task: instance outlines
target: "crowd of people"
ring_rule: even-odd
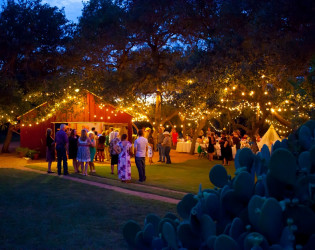
[[[129,142],[127,134],[123,133],[120,138],[118,131],[111,127],[109,130],[103,131],[99,134],[93,127],[90,132],[86,129],[82,129],[79,137],[77,129],[71,129],[66,131],[66,124],[61,124],[60,129],[56,134],[54,139],[52,136],[52,131],[49,127],[46,132],[46,160],[48,163],[48,173],[53,173],[51,167],[52,163],[55,159],[55,151],[57,154],[57,167],[58,175],[61,175],[61,166],[63,166],[63,174],[68,175],[68,164],[67,160],[71,158],[75,173],[80,173],[86,176],[89,168],[91,174],[96,173],[94,161],[104,162],[105,160],[110,162],[111,169],[111,174],[114,174],[116,164],[118,177],[122,182],[129,182],[131,179],[131,164],[130,159],[134,153],[135,161],[139,175],[139,181],[142,182],[146,180],[145,170],[146,156],[150,165],[153,163],[153,156],[155,151],[158,152],[158,162],[171,164],[171,158],[170,153],[172,148],[176,148],[179,135],[174,127],[171,132],[167,131],[161,126],[155,135],[155,130],[148,128],[143,128],[138,131],[138,138],[134,141],[134,145]],[[200,140],[207,137],[207,145],[206,152],[210,161],[214,161],[215,149],[216,145],[220,145],[222,162],[225,165],[229,165],[233,158],[232,151],[232,147],[235,146],[237,150],[241,148],[241,135],[239,130],[234,131],[232,135],[222,132],[220,137],[208,128],[208,131],[198,133]]]
[[[214,133],[213,131],[212,133],[209,127],[207,133],[208,141],[208,149],[207,147],[208,157],[210,161],[212,161],[215,153],[215,144],[219,144],[221,152],[221,156],[223,165],[229,165],[229,162],[233,160],[232,147],[236,146],[235,147],[236,151],[242,147],[250,147],[255,154],[258,150],[257,142],[261,141],[259,135],[256,135],[256,137],[254,143],[245,133],[243,137],[238,129],[236,130],[231,134],[226,133],[225,131],[221,132],[221,136],[219,138],[219,135]]]
[[[123,134],[119,138],[119,132],[112,128],[99,134],[92,128],[90,132],[86,129],[82,129],[79,137],[76,129],[67,129],[65,124],[61,124],[59,131],[56,132],[55,138],[52,137],[52,131],[49,127],[46,132],[46,160],[48,163],[48,173],[54,173],[51,168],[52,163],[55,159],[55,152],[57,152],[57,167],[58,175],[61,175],[63,165],[63,174],[68,176],[68,159],[71,159],[75,173],[82,173],[82,175],[88,175],[88,169],[90,169],[90,173],[96,173],[94,161],[104,162],[105,160],[110,162],[111,170],[111,174],[114,174],[116,164],[118,177],[122,182],[129,182],[131,179],[131,163],[130,159],[133,154],[132,145],[128,140],[127,134]],[[148,129],[142,130],[141,128],[138,132],[138,138],[134,143],[135,162],[139,173],[139,181],[142,182],[146,180],[145,171],[145,158],[149,157],[149,163],[153,164],[154,144],[152,134]],[[171,163],[169,154],[170,150],[169,145],[169,140],[165,139],[166,143],[163,146],[167,163]]]

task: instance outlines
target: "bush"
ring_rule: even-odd
[[[163,218],[151,214],[146,217],[143,230],[135,221],[128,221],[123,230],[124,237],[131,249],[273,249],[312,249],[315,245],[315,143],[314,139],[315,127],[315,121],[309,121],[286,139],[274,143],[271,153],[266,145],[255,155],[249,150],[245,148],[237,152],[235,159],[235,176],[232,180],[222,165],[217,165],[212,168],[209,174],[210,181],[217,187],[213,189],[204,189],[200,186],[198,195],[188,194],[177,204],[177,211],[181,219],[173,214],[168,214]]]
[[[22,147],[18,147],[17,149],[16,147],[16,152],[19,153],[20,156],[22,157],[26,156],[29,150],[29,148],[25,147],[26,148]]]
[[[34,159],[36,154],[37,156],[40,152],[36,150],[30,150],[32,149],[28,150],[27,154],[26,152],[26,157],[28,157],[32,159]]]

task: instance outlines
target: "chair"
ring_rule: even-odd
[[[207,158],[208,153],[207,152],[203,147],[202,148],[200,144],[197,149],[197,151],[198,155],[199,153],[198,158]]]

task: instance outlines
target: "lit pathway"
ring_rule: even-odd
[[[130,190],[123,188],[106,184],[96,182],[77,178],[70,176],[62,176],[64,175],[59,176],[56,174],[50,174],[50,175],[69,180],[97,187],[115,191],[122,193],[139,197],[146,199],[156,200],[168,203],[177,204],[180,200],[176,199],[153,194],[136,191]],[[7,168],[20,169],[18,170],[33,172],[47,175],[47,173],[42,171],[23,167],[27,164],[27,160],[23,159],[24,158],[19,158],[14,155],[10,154],[0,154],[0,168]],[[176,191],[155,187],[151,187],[149,188],[158,190],[184,194],[184,193]],[[146,186],[138,184],[129,183],[125,185],[133,185],[142,186],[146,189]]]

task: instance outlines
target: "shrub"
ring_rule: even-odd
[[[124,237],[131,249],[296,249],[312,249],[315,245],[315,143],[314,139],[315,127],[315,121],[308,121],[295,132],[291,134],[288,138],[274,144],[271,153],[266,145],[255,155],[249,150],[245,148],[237,152],[235,159],[235,176],[232,180],[222,165],[217,165],[212,168],[209,174],[210,181],[217,187],[213,189],[202,189],[201,184],[197,195],[188,194],[177,204],[177,211],[181,219],[173,214],[168,214],[163,218],[151,214],[146,217],[143,230],[135,221],[127,221],[123,231]]]

